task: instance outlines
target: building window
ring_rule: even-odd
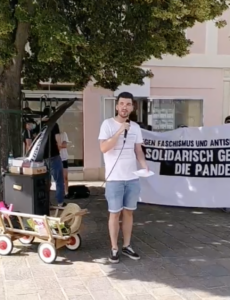
[[[130,120],[137,122],[141,125],[142,128],[153,131],[166,131],[175,129],[182,125],[190,127],[196,127],[203,126],[203,100],[184,99],[155,99],[139,98],[135,98],[134,103],[134,109],[130,116]],[[116,116],[115,103],[115,98],[104,98],[102,105],[102,120]]]
[[[187,100],[179,99],[152,99],[154,100],[149,100],[148,105],[148,116],[147,125],[154,131],[165,131],[172,130],[178,128],[181,124],[189,127],[199,127],[203,125],[203,100],[193,100],[185,99]]]
[[[68,162],[70,167],[83,167],[84,163],[83,158],[83,103],[81,98],[80,101],[76,102],[68,109],[66,111],[58,121],[59,126],[61,131],[67,133],[70,143],[68,148],[69,158]],[[39,98],[32,98],[34,99],[25,98],[26,101],[28,101],[29,107],[33,110],[40,111],[41,103]],[[68,101],[68,99],[58,98],[54,98],[58,100],[58,104],[61,105],[64,101]],[[47,105],[49,105],[49,101],[47,101]],[[53,103],[52,106],[56,106]]]

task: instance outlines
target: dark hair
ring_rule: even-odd
[[[141,122],[137,122],[137,124],[141,127],[139,128],[146,129],[147,126],[143,123]]]
[[[227,116],[225,119],[224,123],[230,123],[230,116]]]
[[[33,118],[24,117],[23,120],[24,123],[27,124],[31,123],[35,123],[35,120],[34,122]]]
[[[33,118],[25,117],[24,116],[22,122],[23,120],[23,128],[28,124],[36,124],[36,123]]]
[[[134,102],[134,98],[132,94],[128,92],[121,92],[117,97],[117,104],[119,102],[120,98],[131,99],[132,101],[132,105]]]

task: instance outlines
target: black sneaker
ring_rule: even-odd
[[[119,251],[115,249],[112,249],[110,254],[109,261],[112,263],[119,263]]]
[[[125,255],[134,260],[139,260],[140,258],[140,256],[136,253],[135,252],[132,248],[131,246],[126,246],[128,247],[123,247],[122,250],[122,254]]]

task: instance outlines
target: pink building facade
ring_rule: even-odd
[[[38,99],[42,93],[46,93],[49,97],[55,97],[61,101],[77,96],[81,101],[64,114],[60,122],[60,126],[69,136],[71,143],[69,151],[70,155],[69,161],[70,165],[69,176],[70,180],[91,180],[95,181],[104,179],[104,165],[98,144],[98,134],[101,123],[104,119],[115,115],[115,98],[119,92],[125,90],[134,94],[135,100],[135,111],[132,118],[150,130],[159,131],[172,130],[183,124],[189,126],[211,126],[221,124],[226,116],[230,114],[230,24],[221,29],[216,28],[213,21],[202,24],[197,24],[186,32],[188,38],[194,41],[190,54],[183,58],[171,56],[165,56],[162,60],[152,59],[143,64],[143,68],[153,69],[154,78],[145,80],[145,85],[141,87],[135,85],[123,86],[114,93],[110,91],[95,87],[91,84],[81,93],[73,93],[57,86],[45,90],[45,84],[43,90],[34,92],[25,90],[26,97],[30,105],[36,109]],[[230,20],[230,10],[223,15],[224,20]]]

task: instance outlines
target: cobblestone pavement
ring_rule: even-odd
[[[38,243],[28,247],[17,244],[12,255],[0,258],[0,300],[7,300],[103,300],[193,300],[230,299],[230,243],[229,239],[230,233],[230,215],[225,214],[218,210],[191,209],[153,206],[140,204],[136,213],[133,236],[133,246],[140,254],[142,259],[137,262],[121,256],[121,262],[116,265],[109,264],[107,260],[110,245],[107,230],[107,217],[106,204],[100,196],[88,206],[91,214],[84,218],[82,230],[82,248],[76,252],[72,252],[64,248],[58,252],[58,258],[56,263],[52,265],[47,265],[40,261],[36,251]],[[86,200],[78,202],[83,208]]]

